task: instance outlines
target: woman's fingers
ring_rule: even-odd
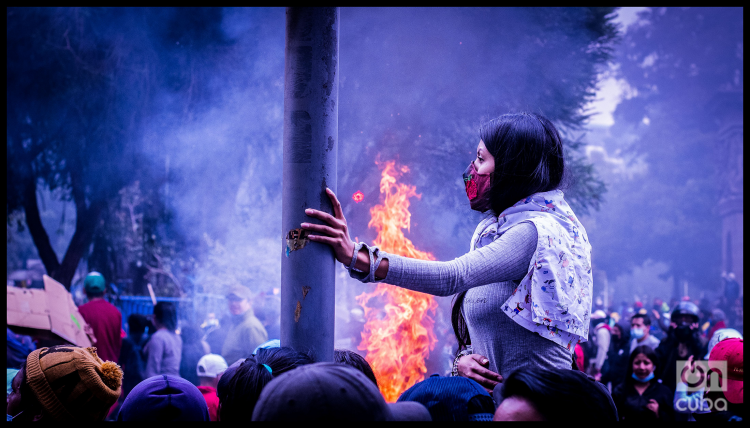
[[[475,374],[469,376],[469,378],[475,381],[490,392],[491,392],[498,383],[491,380]]]
[[[475,367],[474,372],[495,383],[501,382],[502,378],[499,374],[498,374],[490,370],[480,367]]]
[[[304,229],[325,234],[332,237],[340,234],[340,230],[330,227],[326,225],[321,225],[309,223],[302,223],[301,226]],[[316,236],[314,235],[308,235],[311,236]]]
[[[334,193],[331,189],[327,188],[326,187],[326,191],[332,203],[334,215],[337,219],[341,220],[345,220],[342,209],[341,205]]]
[[[485,357],[481,355],[477,354],[470,354],[471,358],[478,363],[483,366],[486,366],[489,362],[489,360]]]
[[[502,381],[502,377],[498,374],[486,368],[489,364],[488,358],[478,354],[471,354],[471,358],[477,363],[470,365],[470,368],[485,377],[493,380],[497,379],[497,383],[498,382]]]
[[[335,226],[340,226],[339,220],[329,214],[322,211],[316,210],[311,208],[305,210],[306,214],[311,217],[316,218],[325,222],[332,226],[337,227]]]

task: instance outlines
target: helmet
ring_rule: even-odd
[[[698,307],[694,303],[687,301],[681,301],[675,308],[672,312],[670,319],[673,320],[680,315],[691,315],[696,323],[699,319],[699,311]]]

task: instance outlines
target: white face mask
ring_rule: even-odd
[[[632,328],[631,331],[631,336],[637,339],[642,338],[644,335],[645,334],[644,329],[640,328]]]

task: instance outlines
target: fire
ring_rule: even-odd
[[[381,392],[387,401],[395,402],[401,393],[424,378],[426,371],[425,360],[437,342],[433,329],[433,316],[438,305],[432,296],[379,282],[375,291],[357,296],[357,301],[363,306],[366,320],[359,349],[367,351],[366,358],[377,377]],[[370,211],[372,218],[368,225],[377,229],[377,237],[373,243],[384,251],[416,259],[435,260],[434,256],[430,253],[417,250],[409,239],[404,236],[403,229],[410,230],[409,198],[422,196],[416,193],[416,187],[397,183],[396,178],[402,173],[408,172],[408,167],[402,166],[397,170],[394,160],[384,163],[379,191],[385,196],[383,204],[372,207]],[[382,302],[382,309],[368,306],[377,302]]]

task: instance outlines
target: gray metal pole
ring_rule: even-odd
[[[284,97],[283,162],[282,230],[283,234],[281,274],[281,345],[312,353],[316,361],[333,361],[335,298],[335,261],[332,249],[327,245],[308,242],[299,233],[301,222],[320,222],[304,214],[306,207],[332,213],[332,207],[325,191],[326,187],[337,191],[338,90],[338,48],[339,8],[315,8],[289,7],[286,12],[285,78]]]

